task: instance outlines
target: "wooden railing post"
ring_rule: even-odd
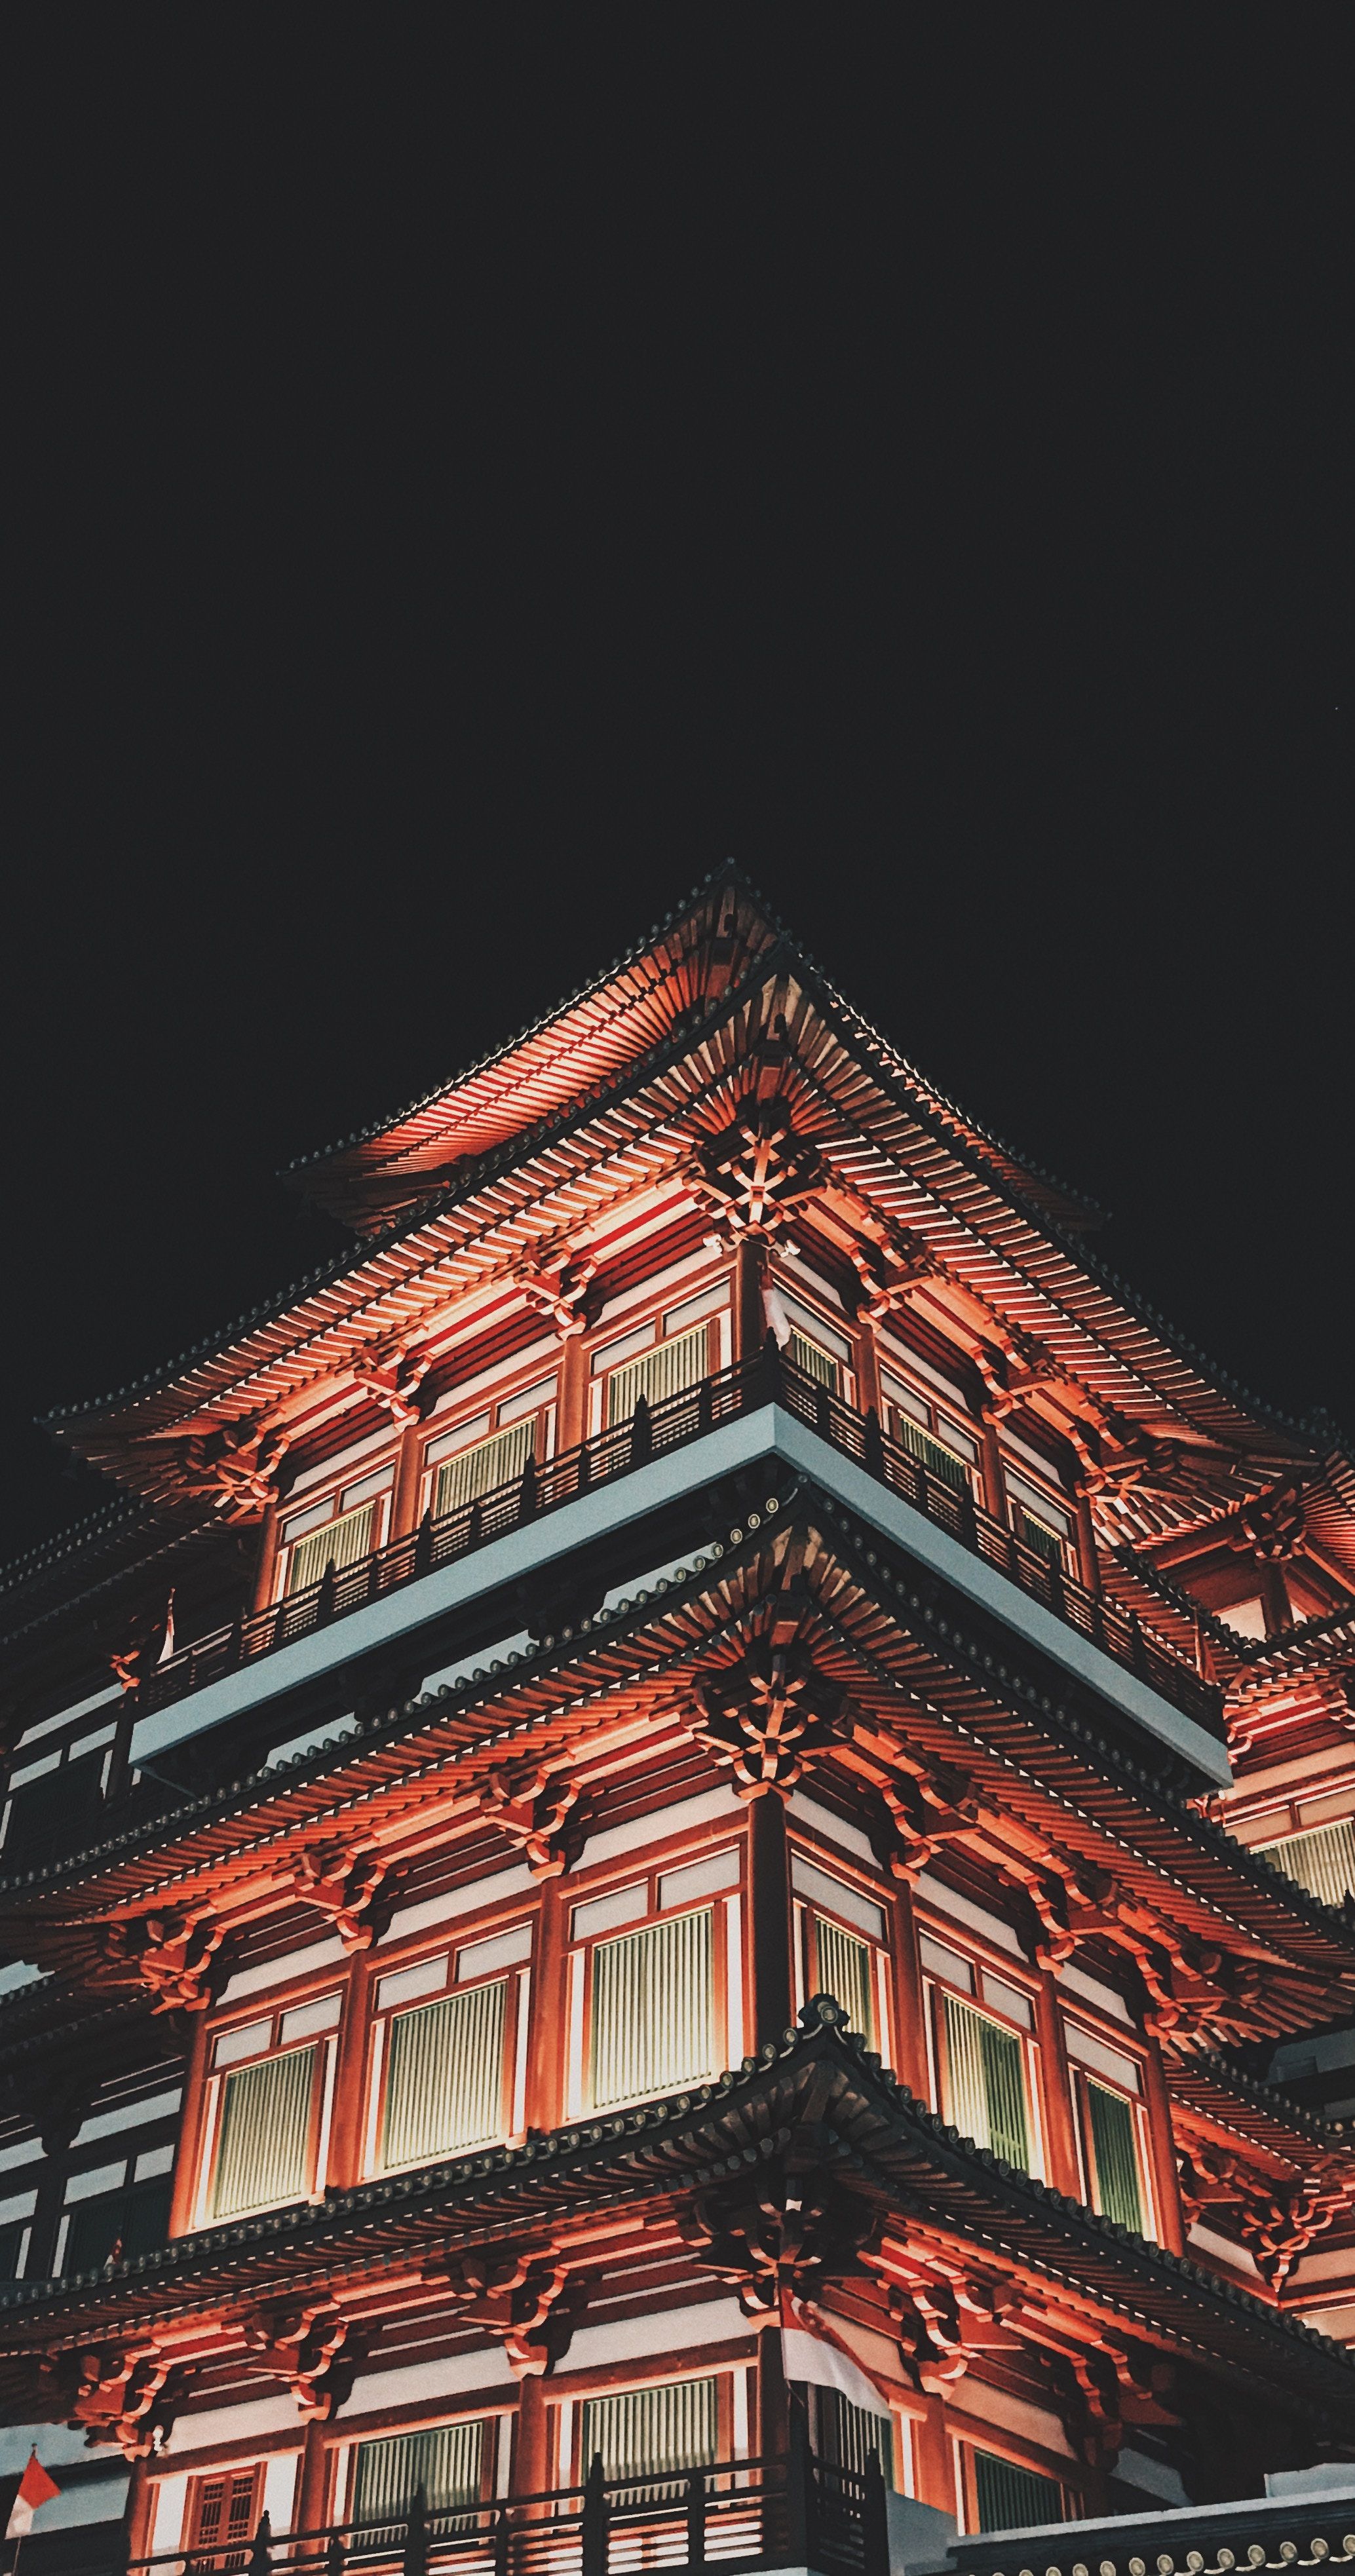
[[[509,2576],[510,2560],[510,2527],[507,2512],[504,2506],[500,2505],[494,2520],[492,2553],[494,2576]]]
[[[248,2560],[248,2576],[271,2576],[271,2526],[269,2513],[264,2510],[255,2533]]]
[[[886,2492],[878,2454],[872,2450],[867,2453],[864,2464],[862,2507],[862,2542],[863,2576],[890,2576],[890,2552]]]
[[[863,1465],[872,1476],[883,1480],[885,1467],[882,1435],[879,1414],[873,1403],[868,1408],[864,1419],[863,1442]]]
[[[419,1523],[414,1550],[413,1572],[415,1577],[420,1578],[432,1570],[433,1528],[431,1506],[423,1515]]]
[[[704,2567],[706,2552],[706,2487],[704,2470],[694,2467],[689,2473],[687,2484],[687,2562],[689,2570]]]
[[[345,2554],[343,2541],[338,2532],[332,2532],[327,2545],[325,2555],[325,2576],[344,2576],[345,2564]]]
[[[428,2540],[425,2490],[421,2483],[417,2488],[410,2504],[406,2525],[402,2567],[402,2576],[427,2576],[428,2556]]]
[[[790,2407],[789,2440],[786,2467],[786,2540],[787,2562],[790,2566],[812,2568],[815,2562],[816,2520],[812,2462],[804,2407],[793,2398]]]
[[[334,1616],[337,1576],[334,1562],[331,1557],[324,1570],[316,1597],[315,1620],[318,1627],[332,1622]]]
[[[631,1430],[630,1459],[633,1467],[647,1463],[652,1453],[651,1410],[647,1399],[642,1392],[637,1400],[632,1417]]]
[[[608,2509],[605,2491],[603,2462],[600,2453],[595,2453],[585,2484],[582,2518],[582,2576],[607,2576],[608,2548]]]

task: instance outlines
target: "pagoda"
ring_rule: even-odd
[[[938,1092],[838,994],[737,872],[727,869],[561,1008],[437,1091],[287,1175],[352,1232],[344,1254],[166,1368],[47,1427],[110,1482],[108,1507],[6,1570],[0,1909],[0,2455],[10,2497],[32,2450],[59,2487],[22,2542],[23,2576],[323,2568],[572,2576],[704,2564],[864,2575],[938,2562],[952,2535],[1218,2508],[1355,2468],[1355,1466],[1327,1424],[1289,1422],[1220,1375],[1098,1260],[1096,1208],[1013,1153]]]

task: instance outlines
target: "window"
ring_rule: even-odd
[[[530,1461],[542,1464],[552,1455],[555,1431],[557,1381],[555,1374],[483,1403],[480,1410],[429,1441],[425,1454],[421,1506],[439,1520],[503,1489],[517,1487]]]
[[[198,2565],[206,2559],[217,2576],[225,2576],[225,2571],[244,2568],[262,2510],[263,2463],[256,2463],[193,2480],[187,2526],[187,2546]]]
[[[337,1575],[363,1560],[384,1542],[394,1469],[388,1465],[287,1517],[281,1527],[277,1591],[280,1597],[292,1597],[322,1580],[331,1565]]]
[[[872,2048],[889,2055],[887,1917],[877,1901],[818,1867],[800,1849],[794,1849],[791,1864],[799,2006],[816,1993],[830,1994],[847,2009],[851,2028],[859,2032]]]
[[[1023,1479],[1004,1458],[1004,1481],[1012,1528],[1018,1540],[1049,1564],[1057,1564],[1061,1572],[1077,1577],[1078,1562],[1071,1516],[1052,1496]]]
[[[574,1906],[569,1995],[570,2118],[711,2078],[742,2055],[742,1956],[739,1852],[732,1846],[707,1858],[662,1870]]]
[[[880,1380],[885,1429],[924,1470],[955,1491],[969,1490],[981,1499],[980,1448],[975,1436],[946,1407],[884,1370]]]
[[[10,2281],[23,2277],[31,2231],[31,2222],[25,2219],[11,2222],[0,2227],[0,2281]]]
[[[116,1722],[111,1720],[74,1738],[67,1744],[16,1765],[9,1775],[8,1796],[0,1823],[0,1846],[9,1845],[15,1852],[25,1852],[59,1834],[69,1839],[92,1822],[99,1810],[112,1759]]]
[[[1057,2480],[976,2448],[972,2453],[972,2517],[975,2529],[983,2532],[1025,2528],[1063,2520],[1064,2516],[1064,2492]]]
[[[600,2454],[607,2480],[651,2477],[711,2463],[719,2457],[717,2379],[712,2376],[610,2394],[587,2400],[582,2409],[579,2472],[585,2478],[594,2458]]]
[[[486,2492],[486,2480],[494,2459],[496,2419],[479,2418],[358,2444],[354,2474],[352,2520],[365,2525],[402,2524],[420,2488],[430,2517],[478,2504]]]
[[[1136,2061],[1072,2021],[1065,2020],[1064,2035],[1076,2100],[1085,2197],[1092,2208],[1140,2236],[1153,2234],[1151,2201],[1147,2187],[1145,2115],[1141,2099],[1141,2075]]]
[[[895,2489],[893,2423],[887,2412],[864,2409],[835,2389],[817,2387],[811,2392],[815,2448],[821,2458],[856,2474],[863,2475],[867,2458],[873,2453],[879,2463],[886,2488]]]
[[[521,2128],[532,1930],[525,1922],[493,1936],[441,1951],[381,1978],[377,1987],[369,2095],[368,2171],[398,2170],[493,2143]]]
[[[703,1321],[678,1335],[654,1340],[653,1346],[606,1369],[606,1423],[608,1427],[630,1419],[642,1397],[650,1408],[700,1383],[711,1371],[710,1355],[711,1327]],[[605,1364],[612,1354],[603,1351],[595,1358]],[[629,1346],[625,1346],[612,1345],[613,1351]]]
[[[215,2036],[205,2107],[203,2181],[196,2224],[203,2225],[247,2215],[317,2195],[323,2189],[341,1997],[335,1993],[223,2029]]]
[[[854,1381],[850,1366],[852,1351],[850,1341],[811,1308],[802,1304],[778,1280],[775,1295],[788,1329],[788,1338],[781,1343],[785,1359],[833,1396],[847,1402],[853,1401]]]
[[[973,2141],[1019,2169],[1039,2175],[1043,2169],[1034,2110],[1033,2073],[1033,2007],[1030,1997],[1010,1982],[925,1933],[918,1943],[924,1979],[930,1995],[928,2029],[943,2116]]]
[[[69,2276],[100,2269],[118,2247],[120,2261],[129,2261],[167,2243],[171,2188],[169,2179],[156,2179],[133,2188],[98,2195],[81,2202],[71,2210],[59,2267],[63,2275]]]
[[[1260,1849],[1263,1856],[1324,1904],[1340,1909],[1346,1896],[1355,1893],[1355,1823],[1345,1820],[1286,1836]]]

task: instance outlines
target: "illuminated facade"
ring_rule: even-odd
[[[1094,1212],[974,1127],[844,1004],[735,875],[723,875],[578,998],[441,1092],[292,1176],[356,1231],[353,1252],[153,1379],[50,1426],[119,1488],[106,1514],[11,1570],[5,1589],[7,1793],[0,1858],[0,2323],[7,2468],[37,2447],[63,2491],[24,2549],[56,2569],[243,2564],[266,2511],[276,2566],[348,2552],[449,2566],[878,2565],[944,2540],[903,2498],[980,2529],[1211,2503],[1355,2451],[1355,1989],[1354,1469],[1335,1449],[1220,1383],[1095,1261]]]

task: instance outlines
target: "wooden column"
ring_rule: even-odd
[[[128,2497],[124,2515],[124,2526],[127,2536],[127,2561],[133,2561],[150,2556],[159,2481],[149,2476],[150,2463],[143,2459],[132,2462]]]
[[[918,2500],[951,2515],[956,2513],[955,2477],[943,2401],[933,2397],[923,2419],[913,2418],[914,2455]]]
[[[348,2188],[360,2179],[362,2163],[366,2047],[369,2018],[368,1999],[374,1969],[368,1957],[360,1954],[351,1959],[346,1982],[340,2031],[328,2156],[328,2181],[336,2188]]]
[[[205,2013],[195,2014],[185,2070],[182,2111],[167,2233],[170,2239],[191,2231],[194,2221],[202,2143],[203,2108],[208,2072],[208,2037]]]
[[[298,2533],[322,2529],[329,2520],[329,2489],[330,2449],[324,2438],[324,2427],[317,2420],[307,2424],[300,2464],[293,2521],[293,2529]]]
[[[897,2042],[896,2071],[907,2088],[925,2104],[929,2099],[929,2077],[925,2022],[925,2006],[911,1889],[900,1885],[895,1896],[897,1932],[893,1956]]]
[[[880,1391],[878,1357],[872,1324],[866,1320],[856,1326],[853,1333],[857,1387],[858,1409],[864,1415],[873,1407],[884,1428],[882,1403]]]
[[[791,1959],[791,1917],[788,1849],[785,1806],[774,1788],[751,1800],[749,1811],[749,1868],[754,2050],[769,2042],[779,2043],[793,2019]]]
[[[524,2377],[519,2384],[519,2400],[514,2431],[514,2449],[511,2466],[511,2490],[514,2495],[541,2493],[557,2484],[555,2463],[551,2456],[551,2410],[547,2400],[545,2380],[535,2374]]]
[[[1281,1635],[1292,1623],[1293,1618],[1281,1565],[1271,1559],[1257,1559],[1259,1587],[1267,1636]]]
[[[420,1516],[418,1506],[423,1435],[423,1424],[417,1421],[406,1425],[402,1432],[398,1451],[389,1535],[392,1539],[405,1536],[414,1529]]]
[[[1170,2102],[1158,2040],[1148,2036],[1145,2069],[1145,2099],[1152,2150],[1154,2192],[1160,2237],[1164,2248],[1181,2256],[1188,2252],[1186,2223],[1182,2207],[1174,2146]]]
[[[1046,2179],[1056,2189],[1077,2200],[1082,2200],[1084,2188],[1079,2169],[1071,2079],[1055,1980],[1048,1972],[1041,1977],[1036,2003],[1036,2026],[1043,2082],[1041,2109],[1047,2165]]]
[[[279,1503],[274,1499],[265,1509],[261,1525],[254,1583],[250,1605],[251,1615],[267,1607],[271,1597],[277,1550],[279,1518]]]
[[[982,1471],[984,1494],[984,1505],[990,1516],[1006,1526],[1007,1516],[1001,1457],[996,1426],[985,1414],[982,1423]]]
[[[765,1258],[763,1245],[758,1241],[741,1238],[737,1246],[736,1259],[734,1313],[734,1360],[739,1363],[755,1357],[765,1342],[767,1327],[762,1298]]]
[[[1091,1594],[1099,1597],[1101,1586],[1094,1527],[1089,1501],[1085,1493],[1079,1488],[1076,1499],[1076,1527],[1080,1574],[1083,1586]]]
[[[563,1337],[558,1387],[557,1422],[557,1451],[564,1452],[578,1446],[587,1435],[587,1402],[589,1379],[589,1357],[584,1333],[575,1333]]]
[[[551,1880],[542,1888],[531,1997],[531,2019],[526,2076],[524,2117],[528,2130],[550,2130],[564,2119],[568,2008],[566,1965],[569,1898],[559,1881]]]

